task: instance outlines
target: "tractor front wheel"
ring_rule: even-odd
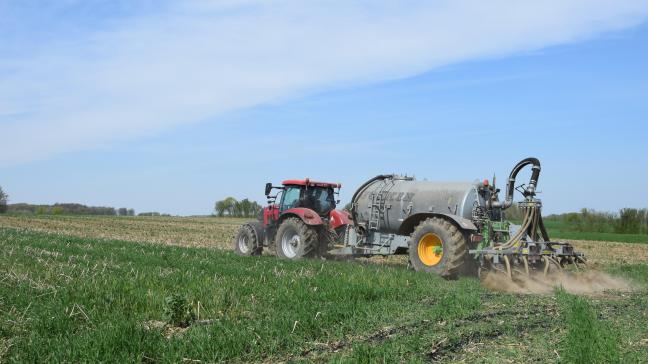
[[[295,260],[307,257],[314,257],[318,255],[319,236],[317,228],[306,225],[303,221],[297,218],[288,218],[282,222],[277,231],[275,241],[276,254],[279,258]]]

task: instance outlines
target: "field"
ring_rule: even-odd
[[[609,241],[633,243],[648,243],[648,235],[642,234],[627,234],[615,233],[593,232],[587,232],[571,231],[565,223],[560,221],[544,221],[549,234],[552,238],[585,240],[596,241]]]
[[[231,241],[238,227],[246,219],[222,218],[184,218],[162,217],[126,217],[104,216],[39,216],[18,215],[14,216],[0,216],[0,227],[9,227],[79,237],[111,239],[138,242],[147,242],[190,247],[207,247],[228,249]]]
[[[643,362],[648,355],[648,245],[603,242],[575,241],[575,245],[589,255],[595,268],[627,280],[634,288],[629,291],[597,291],[581,297],[562,291],[540,294],[503,293],[489,290],[472,277],[449,282],[433,276],[412,271],[400,259],[342,262],[314,260],[298,262],[280,261],[271,256],[241,258],[229,251],[231,238],[241,220],[204,218],[34,217],[0,217],[0,362],[303,362],[573,362]],[[169,311],[194,314],[193,325],[169,324]]]

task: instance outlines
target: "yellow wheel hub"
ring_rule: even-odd
[[[419,240],[418,247],[418,254],[420,259],[425,265],[429,266],[433,266],[438,264],[441,260],[443,256],[443,244],[441,238],[435,234],[431,233],[427,233]]]

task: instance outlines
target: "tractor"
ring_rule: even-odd
[[[262,211],[257,221],[248,222],[241,227],[234,240],[234,249],[237,254],[245,256],[261,255],[264,248],[274,247],[276,256],[282,258],[291,260],[320,257],[324,256],[335,241],[339,239],[343,229],[350,224],[349,212],[336,210],[336,205],[340,202],[335,199],[341,188],[341,184],[313,181],[307,178],[302,180],[284,180],[281,186],[275,186],[271,183],[266,183],[265,194],[268,199],[268,204]],[[278,190],[276,194],[272,196],[272,190]]]

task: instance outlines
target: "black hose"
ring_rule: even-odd
[[[533,165],[532,170],[532,175],[528,186],[525,192],[525,196],[531,196],[535,195],[535,191],[538,181],[541,169],[540,162],[537,158],[530,157],[521,161],[514,167],[509,176],[506,188],[506,198],[502,206],[502,209],[508,209],[512,204],[516,178],[519,172],[527,165]]]
[[[542,218],[540,215],[539,222],[539,226],[543,239],[545,242],[549,242],[550,240]]]
[[[379,175],[367,181],[359,187],[353,195],[351,203],[352,203],[351,210],[352,219],[357,231],[358,227],[356,205],[356,200],[359,194],[371,184],[378,180],[383,180],[394,176],[392,175]]]

